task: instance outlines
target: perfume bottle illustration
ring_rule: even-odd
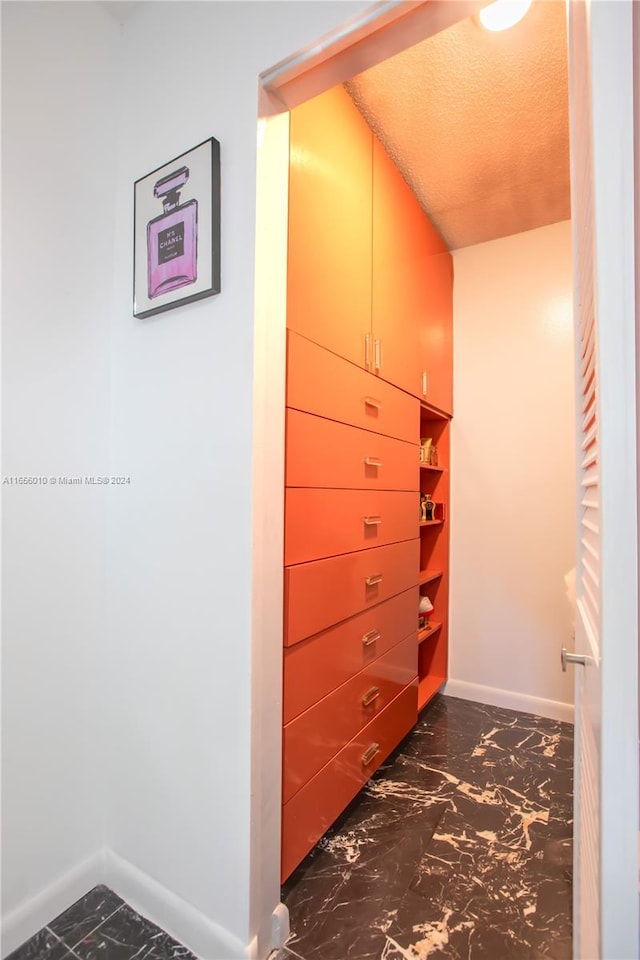
[[[148,280],[148,297],[152,299],[170,291],[194,282],[197,278],[197,219],[198,201],[193,199],[181,205],[179,192],[189,179],[189,168],[184,166],[156,181],[154,188],[154,196],[163,200],[163,213],[150,221],[147,226]]]

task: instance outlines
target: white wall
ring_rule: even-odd
[[[572,648],[569,616],[563,574],[575,564],[575,488],[571,236],[570,221],[457,251],[454,255],[454,417],[452,429],[452,573],[449,693],[569,719],[573,700],[573,675],[561,673],[559,658],[562,643]]]
[[[367,6],[362,3],[164,3],[144,4],[126,25],[122,62],[123,97],[119,142],[115,307],[113,349],[113,471],[132,476],[126,495],[112,495],[109,551],[112,775],[110,783],[108,837],[114,853],[211,920],[208,942],[226,944],[225,960],[241,949],[259,921],[249,919],[250,803],[252,525],[251,494],[257,83],[260,72]],[[131,203],[132,181],[212,134],[221,141],[222,189],[222,294],[142,322],[131,318]],[[270,900],[262,903],[262,932],[278,899],[277,877]],[[274,715],[279,716],[278,695],[266,690]],[[279,830],[279,809],[270,810],[275,831]],[[261,651],[278,659],[281,650]]]
[[[254,953],[267,952],[270,916],[278,898],[277,877],[258,891],[250,919],[250,863],[251,811],[252,555],[251,480],[257,74],[367,7],[367,2],[307,3],[157,3],[140,5],[122,28],[96,3],[3,3],[5,234],[5,473],[127,475],[132,484],[110,489],[106,498],[89,486],[5,490],[4,838],[5,952],[99,879],[104,879],[205,957],[243,956],[252,936]],[[212,134],[222,145],[222,294],[143,322],[132,318],[132,181]],[[267,815],[277,830],[279,809],[269,808]]]
[[[106,557],[107,617],[103,664],[96,649],[105,615],[105,506],[92,489],[5,490],[5,812],[4,854],[6,909],[28,914],[31,899],[107,843],[107,880],[202,954],[219,960],[241,955],[260,925],[259,954],[278,891],[250,918],[251,754],[251,475],[257,74],[369,5],[326,1],[306,3],[143,3],[126,23],[113,61],[118,29],[94,3],[11,4],[3,15],[5,123],[3,173],[11,189],[4,200],[11,250],[5,252],[6,447],[4,473],[98,473],[109,446],[109,473],[131,476],[131,485],[108,492]],[[559,644],[554,640],[551,662],[536,643],[565,612],[561,574],[571,563],[570,550],[536,548],[554,582],[547,596],[509,584],[505,554],[510,526],[528,533],[510,544],[530,567],[530,537],[556,536],[555,513],[564,514],[560,484],[551,479],[559,456],[556,404],[547,396],[553,364],[543,343],[568,344],[564,321],[517,347],[510,338],[540,294],[529,262],[529,290],[516,286],[517,247],[533,243],[536,261],[563,275],[556,288],[567,301],[568,230],[562,225],[457,254],[457,324],[464,331],[463,289],[467,337],[456,342],[459,367],[454,434],[454,594],[474,598],[453,615],[452,676],[561,701],[570,700],[560,675],[552,684]],[[131,316],[132,181],[212,134],[222,142],[222,294],[141,322]],[[545,458],[530,456],[530,485],[522,484],[517,517],[513,515],[515,476],[508,477],[509,448],[530,449],[508,419],[523,377],[497,365],[498,351],[476,333],[478,320],[488,321],[502,353],[531,366],[535,349],[544,368],[522,401],[537,397],[529,413],[545,438]],[[479,518],[478,495],[499,501],[508,522],[498,529],[491,507]],[[527,503],[554,485],[543,515],[534,517]],[[495,387],[498,374],[510,391],[510,403],[502,408]],[[515,636],[511,627],[533,621],[545,627]],[[34,259],[40,272],[36,283],[23,274]],[[492,463],[479,467],[488,442]],[[113,142],[120,145],[113,179]],[[473,386],[482,365],[482,392]],[[498,330],[497,293],[504,321]],[[486,290],[491,267],[497,281]]]
[[[108,374],[113,231],[115,104],[112,98],[118,26],[98,5],[47,3],[2,4],[3,420],[3,476],[53,477],[101,474],[108,470]],[[3,512],[2,845],[3,945],[5,952],[84,891],[95,864],[81,866],[104,845],[104,818],[99,799],[103,794],[101,648],[103,632],[106,523],[106,495],[101,488],[86,486],[21,486],[3,484]],[[63,880],[69,870],[81,871]]]

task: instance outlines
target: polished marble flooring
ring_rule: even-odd
[[[290,911],[291,937],[272,960],[503,960],[571,960],[572,768],[573,726],[526,714],[438,695],[422,714],[418,724],[284,885],[282,897]]]
[[[418,724],[284,885],[282,896],[290,911],[292,934],[285,947],[270,960],[563,960],[571,959],[572,726],[537,717],[439,695],[422,714]],[[188,949],[140,915],[107,887],[97,886],[9,956],[13,960],[196,960]]]
[[[197,960],[190,951],[148,920],[138,914],[106,886],[97,886],[65,911],[9,956],[6,960],[134,960]]]

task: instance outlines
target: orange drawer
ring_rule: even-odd
[[[371,721],[283,807],[281,876],[283,881],[287,878],[365,783],[417,721],[417,678]]]
[[[414,443],[420,434],[420,407],[419,400],[295,333],[288,331],[287,364],[287,385],[286,406]]]
[[[420,589],[416,586],[317,635],[285,649],[284,653],[283,718],[285,725],[382,656],[404,638],[417,631],[417,613]]]
[[[284,640],[285,646],[290,646],[359,612],[367,609],[417,584],[419,576],[420,538],[414,540],[294,566],[285,570],[285,625]]]
[[[348,743],[365,725],[385,708],[417,674],[417,631],[411,635],[284,727],[283,754],[283,802],[285,803]]]
[[[320,487],[420,491],[419,446],[288,408],[286,417],[287,428],[286,485],[292,487]]]
[[[419,499],[417,494],[412,492],[345,490],[302,488],[287,488],[285,499],[285,534],[284,561],[286,566],[414,538],[419,534]]]

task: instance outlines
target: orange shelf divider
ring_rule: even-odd
[[[433,570],[427,569],[420,572],[418,582],[421,586],[440,578],[443,574],[443,570]]]
[[[441,629],[442,623],[433,622],[428,626],[423,629],[418,631],[418,642],[419,644],[431,637]]]
[[[447,678],[427,675],[419,681],[418,692],[418,711],[420,712],[440,689],[444,684]]]

